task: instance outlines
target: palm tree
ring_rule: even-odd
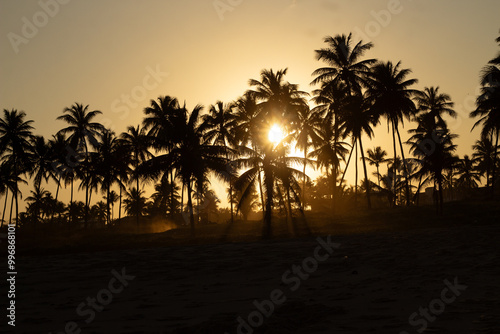
[[[218,100],[215,105],[211,105],[207,114],[202,117],[203,121],[202,127],[204,134],[204,139],[207,143],[224,147],[226,150],[225,158],[229,161],[231,151],[228,149],[236,145],[235,133],[234,131],[237,125],[237,120],[236,116],[233,112],[234,104],[225,104]],[[231,219],[231,223],[234,222],[233,195],[233,180],[229,177],[229,188]],[[234,175],[235,171],[231,163],[227,167],[230,174]]]
[[[344,121],[339,130],[344,134],[344,138],[349,134],[353,140],[353,149],[356,149],[356,156],[357,154],[357,150],[356,146],[358,142],[361,152],[365,178],[366,182],[366,191],[368,208],[371,208],[370,190],[370,185],[368,182],[368,176],[366,167],[366,163],[362,141],[362,134],[366,134],[370,139],[373,134],[372,126],[374,126],[378,123],[378,119],[367,102],[368,100],[362,95],[354,95],[349,98],[349,101],[345,108],[345,112]],[[355,167],[357,175],[357,167],[358,159],[356,158]],[[356,181],[356,194],[357,192],[357,179]]]
[[[304,174],[302,188],[302,209],[304,209],[306,205],[306,166],[308,161],[307,157],[310,147],[316,147],[320,141],[319,132],[321,121],[320,115],[316,112],[313,111],[306,105],[298,110],[298,125],[297,130],[294,136],[296,141],[295,147],[303,151],[304,152],[303,173]]]
[[[176,175],[181,181],[187,190],[190,226],[192,235],[195,233],[193,205],[192,200],[193,185],[200,190],[205,182],[207,182],[209,173],[212,173],[221,180],[228,181],[230,176],[226,169],[227,160],[224,156],[226,152],[225,147],[214,145],[210,145],[203,140],[203,129],[200,114],[204,107],[197,105],[190,113],[184,108],[177,109],[170,121],[172,125],[171,149],[163,154],[160,154],[143,163],[140,169],[150,178],[154,179],[165,173],[165,171],[176,170]]]
[[[28,171],[30,164],[30,158],[29,154],[31,146],[32,130],[32,120],[25,121],[26,114],[22,111],[18,111],[14,109],[10,111],[3,109],[4,116],[0,120],[0,149],[1,159],[8,162],[12,169],[12,176],[10,179],[13,181],[14,185],[11,207],[15,199],[16,206],[16,226],[18,218],[18,197],[20,193],[18,183],[22,181],[21,176]],[[11,215],[12,217],[12,208]]]
[[[111,220],[115,219],[114,218],[114,202],[115,204],[118,200],[118,194],[113,190],[111,190],[107,196],[105,198],[107,202],[111,204]]]
[[[417,111],[411,98],[417,91],[409,88],[419,81],[415,79],[406,79],[411,73],[410,69],[400,69],[400,61],[395,66],[391,61],[386,62],[377,62],[372,68],[367,80],[368,88],[368,95],[371,102],[373,111],[378,115],[383,116],[387,119],[388,129],[390,124],[392,128],[392,132],[394,159],[397,155],[396,146],[396,133],[398,138],[401,153],[404,162],[405,160],[404,151],[399,130],[399,125],[404,123],[404,118],[408,119]],[[405,162],[403,166],[405,175],[407,206],[410,202],[410,191],[408,181],[408,173]]]
[[[439,87],[425,87],[423,91],[418,91],[415,95],[415,100],[418,104],[418,113],[424,112],[429,114],[435,121],[436,125],[442,128],[446,128],[447,126],[446,121],[442,118],[442,114],[447,114],[455,119],[457,117],[457,113],[452,109],[454,105],[449,95],[444,93],[439,93]]]
[[[33,221],[35,224],[39,222],[40,217],[40,213],[42,209],[44,200],[50,193],[46,190],[42,188],[38,187],[35,187],[35,190],[30,191],[31,195],[26,198],[25,200],[30,206],[33,213]]]
[[[466,154],[463,159],[460,159],[457,163],[455,167],[456,169],[456,173],[458,177],[458,184],[462,186],[466,189],[469,190],[473,188],[477,188],[481,177],[476,165],[477,161],[478,160],[472,159]]]
[[[352,33],[348,35],[337,35],[334,37],[328,36],[323,41],[328,44],[327,48],[316,50],[316,58],[327,63],[328,67],[323,67],[315,70],[312,75],[316,77],[312,82],[313,85],[322,84],[322,89],[327,90],[331,84],[336,88],[340,85],[345,86],[348,94],[355,92],[360,92],[365,78],[369,71],[369,67],[377,60],[371,59],[359,60],[366,52],[373,47],[372,43],[363,44],[361,40],[353,46]]]
[[[140,190],[136,190],[138,189],[134,187],[127,191],[124,200],[124,206],[126,213],[130,216],[139,214],[141,217],[146,211],[148,203],[147,199],[143,196],[145,191]]]
[[[478,161],[477,167],[480,172],[486,176],[486,187],[490,187],[490,180],[491,172],[493,169],[495,159],[494,154],[495,156],[495,151],[492,142],[487,138],[482,138],[479,140],[477,140],[473,147],[474,153],[473,151],[472,158]]]
[[[453,154],[457,146],[453,144],[453,140],[458,135],[451,134],[447,128],[436,127],[435,121],[434,117],[429,114],[423,114],[418,117],[419,124],[416,129],[408,130],[413,134],[408,143],[411,145],[411,152],[417,157],[417,161],[420,163],[421,167],[417,175],[423,177],[430,175],[434,181],[434,189],[437,185],[438,197],[436,204],[437,212],[442,214],[443,200],[443,171],[451,169],[455,166],[457,159]]]
[[[146,130],[143,126],[142,129],[139,125],[135,127],[131,126],[127,127],[127,132],[121,133],[121,138],[123,146],[130,152],[132,157],[131,162],[134,167],[133,174],[133,178],[136,182],[136,187],[135,189],[139,190],[139,180],[141,176],[141,173],[139,169],[140,164],[145,161],[153,155],[149,152],[149,148],[151,144],[151,138],[146,134]],[[140,213],[136,211],[136,223],[139,224],[139,219]]]
[[[384,163],[388,161],[385,157],[388,153],[379,146],[378,146],[373,149],[368,149],[367,154],[368,156],[364,159],[372,166],[376,166],[377,171],[378,183],[379,188],[380,186],[380,176],[379,167],[381,163]]]
[[[144,109],[146,116],[143,121],[143,125],[147,132],[147,136],[152,139],[151,142],[152,147],[158,152],[169,152],[174,146],[174,138],[178,138],[180,135],[173,125],[173,120],[181,107],[177,99],[170,96],[161,96],[154,100],[150,100],[150,106]],[[174,184],[174,170],[171,169],[163,171],[170,176],[170,182]],[[174,198],[171,196],[170,202],[174,203]],[[181,202],[181,211],[183,206]],[[184,191],[183,189],[182,194],[183,196]]]
[[[297,128],[298,122],[298,112],[307,105],[305,98],[309,94],[298,90],[298,85],[285,81],[285,76],[287,73],[287,69],[279,70],[275,73],[272,69],[263,69],[261,73],[260,81],[255,79],[250,79],[249,82],[256,100],[260,101],[259,105],[259,117],[266,123],[265,127],[261,129],[261,136],[260,141],[265,142],[270,128],[275,124],[279,124],[288,134]]]
[[[266,238],[270,237],[272,233],[271,227],[272,219],[272,209],[274,205],[275,185],[276,181],[280,181],[283,184],[288,185],[285,190],[288,192],[291,186],[297,183],[296,178],[300,178],[304,177],[303,173],[291,167],[294,163],[298,163],[302,159],[287,156],[287,150],[285,140],[276,146],[269,144],[262,148],[252,149],[241,146],[240,150],[243,157],[237,160],[237,167],[248,169],[238,177],[235,183],[236,188],[242,193],[239,206],[251,195],[261,173],[264,175],[263,189],[265,194],[264,220],[263,231],[263,237]]]
[[[49,143],[46,142],[43,136],[35,136],[32,141],[31,160],[32,169],[30,167],[30,175],[33,176],[34,174],[34,187],[37,188],[41,186],[41,182],[43,178],[47,183],[51,178],[58,183],[58,179],[54,170],[53,165],[55,158],[54,154]]]
[[[96,154],[96,169],[97,173],[101,178],[101,190],[106,193],[106,202],[107,224],[111,223],[111,216],[110,211],[111,199],[110,194],[112,185],[120,182],[120,168],[119,170],[120,160],[124,158],[120,156],[119,145],[120,141],[111,130],[105,130],[101,135],[101,139]]]
[[[492,143],[495,137],[495,141],[493,158],[493,164],[491,174],[492,178],[491,187],[491,193],[494,194],[494,189],[495,187],[498,144],[500,131],[500,65],[499,56],[493,59],[482,69],[481,78],[481,93],[476,100],[476,109],[470,113],[470,118],[481,117],[474,125],[472,129],[479,125],[482,125],[481,136],[483,138],[488,138]],[[499,42],[500,37],[497,41]]]
[[[84,162],[83,166],[89,167],[89,146],[97,148],[98,142],[97,138],[104,128],[102,124],[92,121],[102,112],[97,110],[89,111],[88,106],[89,105],[83,106],[83,104],[75,103],[70,107],[66,107],[63,111],[63,115],[57,117],[57,120],[64,120],[69,126],[60,130],[59,133],[64,134],[69,134],[68,141],[70,147],[78,154],[84,154]],[[89,188],[90,184],[87,181],[85,206],[86,214],[84,219],[85,227],[87,223],[89,207]],[[88,180],[90,172],[87,169],[82,172]]]

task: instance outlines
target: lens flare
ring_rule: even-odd
[[[282,129],[278,124],[274,124],[270,129],[268,134],[268,138],[270,142],[276,145],[280,143],[284,138],[285,137],[284,133]]]

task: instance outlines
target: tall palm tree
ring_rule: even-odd
[[[495,191],[495,187],[498,144],[500,132],[500,60],[499,62],[500,54],[497,57],[489,61],[489,63],[482,69],[481,76],[481,93],[476,100],[476,109],[470,113],[470,118],[481,117],[474,125],[472,129],[479,125],[482,125],[481,134],[482,138],[489,138],[492,143],[495,139],[493,159],[494,158],[491,174],[492,175],[491,192],[493,195]],[[496,41],[500,43],[500,36]]]
[[[68,139],[69,146],[77,153],[84,155],[84,162],[83,166],[90,167],[89,160],[89,152],[90,148],[95,148],[98,144],[98,137],[104,128],[100,123],[94,122],[94,119],[103,112],[96,110],[89,111],[89,105],[83,106],[83,104],[75,103],[70,107],[66,107],[63,111],[63,115],[57,117],[57,120],[61,120],[67,123],[68,127],[61,129],[58,133],[65,134],[69,134]],[[89,188],[90,184],[87,182],[86,191],[85,189],[86,196],[85,207],[86,213],[84,220],[85,226],[87,226],[89,206]],[[83,171],[83,173],[88,179],[90,176],[90,171]]]
[[[344,136],[350,135],[353,140],[353,150],[359,142],[364,171],[367,202],[368,208],[371,208],[370,187],[366,166],[366,162],[362,142],[362,134],[366,134],[370,139],[374,133],[372,127],[378,123],[378,119],[371,109],[367,99],[362,95],[354,95],[349,98],[349,101],[345,108],[345,114],[344,121],[340,129]],[[358,160],[357,158],[355,164],[356,174],[358,169],[357,166]],[[357,181],[356,183],[356,190],[357,188]]]
[[[32,141],[31,160],[31,166],[29,174],[34,177],[34,187],[37,188],[41,186],[41,181],[44,179],[47,183],[51,178],[58,183],[58,178],[53,167],[53,163],[55,159],[54,153],[51,149],[50,144],[46,142],[43,136],[35,136]]]
[[[372,166],[376,166],[377,171],[378,183],[379,188],[380,186],[380,174],[379,167],[381,163],[384,163],[388,161],[385,157],[388,153],[379,146],[378,146],[373,149],[368,149],[367,154],[368,156],[364,159]]]
[[[111,190],[106,196],[105,198],[107,202],[109,202],[111,205],[111,220],[115,219],[114,218],[114,205],[118,200],[118,194],[113,190]]]
[[[40,213],[43,207],[43,203],[47,195],[51,194],[46,190],[38,186],[34,188],[36,189],[30,191],[31,195],[26,198],[25,200],[31,207],[31,209],[33,213],[33,221],[36,225],[40,220]]]
[[[372,67],[367,80],[369,98],[372,104],[372,108],[375,113],[386,118],[389,130],[389,124],[392,128],[392,137],[393,141],[394,159],[397,155],[396,144],[396,133],[398,138],[401,153],[404,162],[405,160],[404,151],[399,130],[399,125],[403,125],[405,118],[409,119],[416,112],[416,108],[412,100],[412,96],[418,92],[410,87],[419,81],[415,79],[410,79],[406,78],[411,74],[411,69],[400,69],[401,61],[394,65],[391,61],[386,62],[378,62]],[[410,192],[408,180],[408,173],[405,162],[403,166],[405,175],[407,206],[410,202]]]
[[[140,190],[139,183],[141,176],[141,172],[139,169],[140,164],[145,161],[153,155],[149,152],[149,148],[151,145],[151,138],[146,133],[146,129],[137,125],[136,127],[130,126],[127,128],[127,132],[121,133],[121,139],[122,143],[131,153],[131,162],[134,167],[133,173],[133,178],[136,183],[135,190]],[[139,224],[139,219],[140,213],[136,211],[136,223]]]
[[[473,151],[472,158],[478,161],[478,165],[477,167],[480,172],[486,176],[486,187],[490,187],[490,180],[491,172],[493,169],[495,158],[495,150],[493,144],[489,138],[482,138],[479,140],[477,140],[473,147],[474,153]]]
[[[153,148],[159,153],[169,152],[174,146],[174,138],[179,137],[178,130],[173,126],[173,121],[181,107],[178,101],[175,97],[167,96],[161,96],[154,100],[150,100],[150,106],[144,109],[144,112],[146,116],[143,121],[143,125],[147,132],[147,136],[150,138],[155,138],[151,142]],[[164,172],[170,176],[170,182],[174,184],[174,169],[166,170]],[[170,202],[174,203],[174,198],[171,196]],[[181,203],[181,211],[183,205]]]
[[[481,177],[476,165],[477,161],[478,160],[472,159],[467,155],[464,155],[463,159],[460,159],[457,163],[455,167],[456,169],[456,173],[458,177],[458,184],[463,186],[465,189],[469,190],[473,188],[477,188]]]
[[[240,147],[242,158],[237,160],[238,167],[247,169],[238,178],[235,183],[236,188],[242,193],[239,206],[251,195],[260,174],[262,173],[264,177],[263,188],[265,195],[265,199],[263,233],[263,237],[268,239],[272,234],[272,210],[274,205],[275,195],[275,185],[277,181],[289,186],[284,190],[288,191],[293,184],[297,184],[296,179],[304,177],[302,172],[291,167],[294,163],[298,163],[302,160],[299,158],[287,156],[287,144],[283,141],[275,146],[271,144],[267,144],[264,148],[253,149],[242,146]]]
[[[348,35],[337,35],[334,37],[328,36],[323,40],[329,47],[316,50],[316,59],[326,62],[327,67],[317,68],[312,75],[316,77],[312,82],[313,85],[322,84],[324,89],[328,89],[330,85],[337,86],[341,84],[345,86],[348,94],[355,92],[360,92],[365,78],[369,71],[370,66],[377,60],[371,59],[360,60],[368,50],[372,48],[373,44],[360,41],[355,44],[352,38],[352,32]]]
[[[275,73],[272,69],[263,69],[261,73],[260,81],[255,79],[250,79],[249,84],[257,101],[260,101],[259,105],[259,115],[261,119],[265,121],[266,125],[262,130],[260,140],[264,142],[266,141],[269,129],[275,124],[279,124],[284,129],[286,133],[290,133],[295,130],[298,124],[298,113],[306,104],[305,98],[309,95],[305,92],[298,90],[298,85],[292,84],[284,80],[287,73],[287,69],[279,70]]]
[[[438,200],[436,203],[437,212],[442,214],[443,202],[443,171],[453,169],[458,159],[453,154],[456,149],[456,145],[452,141],[458,135],[451,134],[447,128],[436,128],[435,119],[429,114],[423,114],[418,117],[419,124],[416,129],[408,130],[413,134],[408,143],[411,145],[410,151],[417,157],[421,167],[417,174],[423,176],[430,175],[434,181],[434,186],[438,192]]]
[[[171,120],[173,132],[172,135],[172,145],[170,151],[158,155],[144,162],[140,168],[147,176],[154,179],[163,174],[169,170],[176,170],[176,175],[187,189],[189,216],[192,236],[195,232],[193,204],[192,199],[192,194],[194,185],[198,189],[202,189],[203,183],[208,180],[208,174],[212,173],[221,180],[228,181],[230,176],[226,169],[227,164],[227,160],[224,156],[226,152],[225,148],[221,146],[208,144],[203,139],[203,131],[200,114],[203,108],[201,105],[198,105],[189,113],[186,108],[177,109]]]
[[[144,196],[144,191],[140,190],[136,190],[138,189],[134,187],[127,191],[124,200],[124,206],[126,213],[130,216],[139,214],[141,216],[146,212],[148,201]]]
[[[423,91],[418,91],[415,95],[415,100],[418,104],[418,112],[421,113],[421,112],[428,113],[435,121],[436,125],[443,128],[447,127],[446,121],[443,119],[442,114],[446,114],[454,118],[457,118],[457,114],[453,109],[454,104],[451,100],[451,97],[447,94],[443,93],[439,93],[439,87],[425,87]]]
[[[235,151],[229,149],[236,147],[235,131],[237,124],[236,114],[233,112],[234,104],[225,104],[218,100],[215,105],[209,106],[208,114],[204,114],[202,118],[203,122],[202,126],[204,134],[204,139],[207,143],[224,147],[226,151],[225,158],[229,161],[231,153]],[[233,196],[233,182],[232,178],[229,178],[229,190],[231,218],[231,223],[235,222],[234,221]],[[234,167],[231,163],[227,167],[230,174],[235,175]]]
[[[304,174],[302,186],[302,193],[301,197],[302,203],[302,209],[304,209],[306,205],[306,168],[308,160],[307,157],[310,147],[317,147],[320,141],[319,132],[321,121],[320,115],[316,112],[313,111],[306,105],[298,110],[298,126],[294,136],[296,141],[295,147],[303,151],[304,152],[303,173]]]
[[[106,203],[107,223],[111,223],[111,216],[110,211],[111,199],[110,194],[112,185],[120,182],[120,160],[124,158],[120,155],[119,146],[120,141],[111,130],[105,130],[101,135],[101,139],[96,152],[96,169],[97,173],[101,178],[101,190],[106,193]]]
[[[11,207],[15,199],[16,206],[16,226],[19,217],[18,210],[18,197],[20,193],[18,183],[22,181],[21,176],[29,170],[30,162],[30,158],[29,154],[31,146],[32,131],[33,129],[32,120],[25,120],[26,114],[22,111],[18,111],[14,109],[10,111],[3,109],[3,118],[0,118],[0,156],[3,161],[8,161],[12,169],[12,178],[14,185]],[[11,215],[12,217],[12,208]]]

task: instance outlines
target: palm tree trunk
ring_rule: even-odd
[[[264,222],[266,220],[266,216],[265,211],[266,213],[264,198],[262,183],[261,175],[261,171],[259,169],[258,174],[258,176],[259,188],[261,200],[261,205],[263,214],[263,218]]]
[[[267,197],[266,200],[266,208],[264,218],[263,234],[263,238],[270,238],[271,236],[272,211],[273,193],[274,180],[270,177],[269,176],[266,180]]]
[[[395,206],[396,202],[397,193],[396,192],[396,170],[395,165],[397,156],[396,149],[395,129],[395,126],[393,120],[392,122],[392,131],[393,143],[393,147],[394,157],[392,167],[392,175],[391,175],[393,183],[393,194],[394,192],[393,201],[393,206]]]
[[[361,152],[364,170],[364,174],[365,178],[366,186],[367,204],[369,209],[371,209],[370,189],[370,181],[368,180],[366,164],[364,153],[363,149],[361,136],[360,135],[359,142]]]
[[[4,220],[5,216],[6,208],[8,196],[8,189],[9,191],[8,187],[6,190],[5,197],[4,206],[3,210],[2,219],[0,227],[3,227]]]
[[[495,192],[494,188],[495,188],[496,167],[497,153],[498,149],[499,133],[500,130],[498,129],[497,128],[496,135],[496,140],[494,148],[493,162],[492,171],[492,179],[491,186],[492,192],[491,190],[491,195],[494,196]]]
[[[397,133],[400,146],[400,148],[402,156],[403,168],[405,176],[406,192],[406,205],[409,206],[410,204],[410,190],[408,178],[408,174],[404,152],[400,135],[398,128],[396,128],[396,131]]]
[[[194,236],[195,236],[195,231],[194,216],[192,200],[191,193],[191,181],[189,181],[187,185],[188,207],[190,215],[190,221],[191,235]]]
[[[355,206],[357,206],[358,185],[358,146],[356,143],[355,148]]]
[[[18,198],[18,187],[16,183],[15,201],[16,207],[16,228],[18,228],[19,224],[19,215]]]
[[[119,220],[121,220],[121,216],[122,202],[122,187],[121,180],[120,178],[119,189],[119,214],[118,212],[119,216]]]
[[[11,204],[10,208],[9,225],[13,224],[12,223],[13,208],[15,193],[15,189],[12,193]]]
[[[306,193],[306,168],[307,150],[307,144],[304,148],[304,157],[303,178],[302,197],[302,202],[301,207],[303,211],[305,209],[306,201],[306,197],[305,199]],[[335,179],[334,182],[336,181]]]
[[[181,195],[181,213],[184,213],[184,196],[185,186],[183,182],[182,186]]]
[[[379,189],[380,187],[380,177],[379,168],[379,164],[376,165],[377,171],[378,183]]]
[[[342,184],[346,173],[352,156],[352,154],[354,150],[354,145],[358,144],[357,143],[356,139],[355,141],[351,149],[351,150],[346,166],[344,171],[339,185],[341,186]]]
[[[109,199],[110,193],[110,184],[108,184],[107,189],[107,224],[109,225],[111,220],[110,219],[110,197]]]
[[[138,162],[136,162],[135,170],[136,178],[136,188],[139,195],[139,176],[137,172]],[[139,205],[137,205],[136,212],[136,223],[138,227],[139,225]],[[136,159],[138,158],[136,152]]]
[[[174,202],[174,192],[175,186],[173,178],[173,172],[171,169],[169,172],[171,186],[170,197],[170,215],[172,219],[174,216],[175,211]]]

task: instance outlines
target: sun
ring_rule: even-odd
[[[274,124],[270,129],[268,135],[268,137],[269,141],[275,145],[279,144],[283,139],[284,139],[285,135],[282,129],[278,124]]]

